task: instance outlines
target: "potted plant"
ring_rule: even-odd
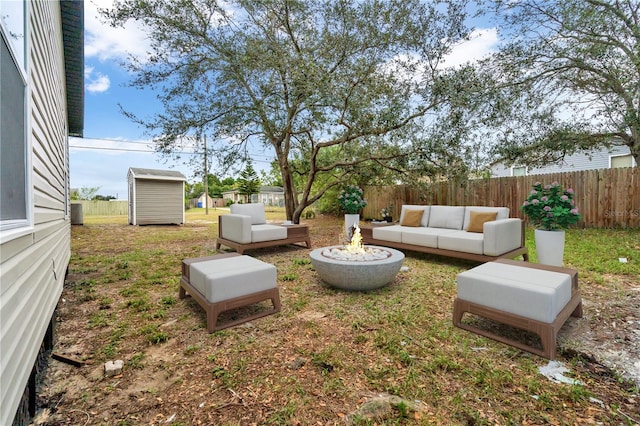
[[[381,208],[381,213],[383,220],[385,220],[387,222],[392,222],[393,218],[392,215],[393,211],[393,207],[391,206],[389,206],[382,209]]]
[[[352,235],[350,231],[355,224],[359,223],[359,211],[367,205],[367,201],[363,197],[363,190],[357,186],[351,185],[347,185],[341,192],[338,197],[338,204],[345,214],[345,232],[348,241]]]
[[[558,182],[554,181],[549,185],[543,185],[539,182],[535,182],[527,199],[521,207],[525,214],[536,228],[535,232],[536,250],[539,263],[557,266],[562,266],[564,249],[565,233],[564,229],[580,221],[580,215],[574,200],[574,192],[571,188],[564,190]]]

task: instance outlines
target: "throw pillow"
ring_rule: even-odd
[[[482,212],[470,211],[470,220],[467,232],[483,233],[483,226],[485,222],[495,221],[497,216],[497,212]]]
[[[410,209],[412,210],[406,210],[404,216],[400,225],[404,226],[415,227],[419,227],[421,224],[421,220],[425,210],[419,209],[421,210],[417,210]]]

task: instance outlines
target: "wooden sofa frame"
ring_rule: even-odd
[[[563,325],[570,316],[581,318],[583,314],[581,294],[578,285],[578,275],[576,270],[560,267],[504,259],[500,259],[495,262],[513,265],[525,268],[530,268],[562,273],[570,275],[572,286],[571,298],[551,324],[532,319],[456,298],[454,302],[453,317],[453,322],[455,326],[535,354],[551,360],[555,359],[557,334]],[[491,331],[462,322],[463,313],[471,314],[536,334],[540,337],[542,349],[524,343],[520,341],[496,334]]]
[[[521,219],[521,236],[522,246],[497,256],[493,256],[450,250],[436,248],[384,240],[380,240],[373,238],[373,229],[376,227],[372,225],[365,225],[361,227],[361,234],[364,244],[377,245],[399,249],[451,257],[480,262],[487,262],[496,260],[501,258],[512,259],[521,255],[524,261],[529,261],[528,248],[524,245],[525,237],[525,224]]]
[[[222,224],[224,215],[219,217],[218,226],[218,237],[216,240],[215,247],[218,251],[222,245],[232,248],[239,254],[243,254],[247,250],[292,244],[298,243],[302,242],[306,244],[306,248],[311,248],[311,244],[308,226],[298,224],[286,226],[287,230],[287,238],[251,243],[240,243],[227,239],[221,237],[222,233]]]

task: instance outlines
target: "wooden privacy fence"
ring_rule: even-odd
[[[363,212],[363,219],[381,219],[381,208],[392,206],[394,219],[398,221],[402,204],[503,206],[510,208],[510,216],[525,218],[520,207],[537,181],[547,185],[557,180],[564,188],[573,188],[575,192],[575,202],[583,218],[577,226],[602,228],[625,227],[640,227],[640,168],[620,168],[558,173],[539,175],[482,179],[457,182],[449,181],[413,186],[404,185],[362,188],[368,203]]]
[[[97,215],[101,216],[124,215],[128,215],[128,201],[110,201],[96,200],[92,201],[84,200],[79,200],[71,202],[75,204],[82,204],[82,212],[84,216],[92,216]]]

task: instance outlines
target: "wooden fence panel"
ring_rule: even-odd
[[[541,175],[482,179],[463,182],[439,182],[418,186],[405,185],[363,188],[368,204],[363,211],[363,219],[381,219],[380,210],[385,207],[393,206],[394,215],[397,221],[402,204],[449,205],[477,205],[509,207],[512,217],[524,218],[520,208],[535,183],[539,181],[547,185],[557,180],[564,188],[574,188],[576,204],[583,218],[577,226],[594,227],[640,227],[640,168],[635,167],[556,173]]]
[[[90,201],[86,200],[79,200],[72,203],[78,203],[83,205],[83,216],[91,216],[96,215],[103,216],[124,215],[128,215],[128,201],[112,201],[94,200]]]

